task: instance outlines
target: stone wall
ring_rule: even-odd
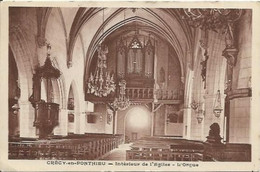
[[[238,30],[237,37],[238,44],[237,44],[239,52],[237,58],[237,62],[234,68],[233,73],[233,79],[232,88],[233,90],[246,89],[251,87],[252,54],[251,55],[252,47],[252,10],[247,10],[242,16],[240,21],[237,26]],[[251,99],[248,95],[244,98],[241,94],[236,97],[230,101],[230,116],[229,137],[229,142],[234,143],[250,143],[250,132],[251,134],[250,127],[251,123],[250,119],[251,113]]]

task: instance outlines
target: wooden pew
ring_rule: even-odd
[[[215,144],[205,143],[204,146],[205,147],[204,154],[204,161],[241,161],[239,162],[247,161],[247,162],[251,161],[251,145],[249,144],[238,144],[234,143],[220,144]]]
[[[146,138],[142,138],[133,143],[132,149],[127,151],[127,160],[149,160],[172,161],[251,161],[251,144],[236,144],[232,143],[222,144],[213,144],[196,141],[181,139],[175,139],[152,137],[148,137]]]
[[[132,149],[127,151],[127,160],[150,160],[171,161],[199,161],[203,159],[203,145],[201,142],[187,141],[189,140],[179,139],[160,138],[154,137],[148,137],[146,138],[142,138],[139,140],[133,143],[132,148]]]
[[[71,150],[65,146],[57,145],[45,144],[25,143],[18,143],[13,142],[9,143],[9,159],[53,159],[56,157],[60,157],[60,159],[65,159],[70,157],[71,155]]]
[[[78,159],[85,160],[92,160],[97,159],[114,148],[123,143],[123,137],[122,135],[92,134],[87,134],[85,135],[72,135],[64,137],[57,139],[57,138],[49,140],[21,141],[13,142],[9,142],[9,159],[64,159],[70,160],[68,159],[80,160]]]

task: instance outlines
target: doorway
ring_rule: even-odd
[[[125,142],[128,143],[133,142],[143,137],[150,136],[151,134],[151,115],[149,111],[144,107],[140,106],[138,106],[131,108],[127,113],[125,119]]]

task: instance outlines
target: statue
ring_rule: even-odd
[[[220,128],[218,123],[213,123],[210,127],[209,136],[207,136],[207,141],[205,141],[209,143],[222,144],[221,142],[222,138],[220,136]]]
[[[207,67],[207,63],[209,56],[207,51],[206,49],[204,54],[205,60],[200,63],[202,67],[201,70],[201,74],[202,80],[204,83],[204,90],[206,87],[206,79]]]

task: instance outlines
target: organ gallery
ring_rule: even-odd
[[[252,9],[206,8],[139,8],[69,7],[9,7],[8,80],[8,159],[29,160],[78,160],[159,161],[251,162],[251,104],[252,90],[251,85],[252,61]],[[154,167],[161,162],[152,162]]]

